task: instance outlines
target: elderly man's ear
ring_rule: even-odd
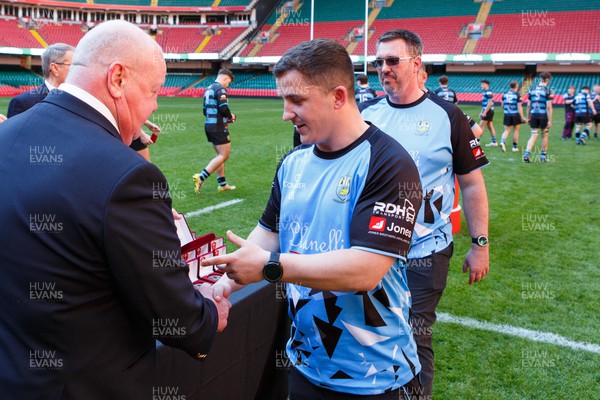
[[[109,66],[108,81],[108,88],[109,92],[113,98],[121,98],[123,95],[126,80],[125,77],[127,73],[125,66],[117,62],[115,62]]]

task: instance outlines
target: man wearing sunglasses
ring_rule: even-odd
[[[452,229],[449,218],[454,200],[454,178],[456,173],[463,195],[463,207],[473,243],[463,263],[463,272],[470,271],[469,284],[479,281],[489,272],[489,251],[487,245],[488,223],[488,201],[482,173],[479,169],[489,163],[470,129],[466,117],[458,107],[432,94],[425,93],[419,88],[418,72],[422,64],[421,57],[423,47],[420,37],[412,32],[404,30],[394,30],[385,33],[378,39],[376,57],[372,64],[377,70],[381,84],[388,95],[358,105],[363,118],[375,124],[402,144],[413,158],[418,168],[424,193],[422,206],[418,214],[408,256],[407,278],[412,297],[412,326],[422,370],[421,377],[424,390],[422,398],[430,398],[434,372],[434,356],[432,343],[431,328],[436,319],[435,310],[446,285],[449,263],[453,250]]]

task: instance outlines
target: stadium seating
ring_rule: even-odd
[[[193,27],[161,27],[155,38],[158,43],[162,47],[164,52],[171,53],[193,53],[197,48],[205,37],[204,32],[205,28]]]
[[[578,93],[583,86],[587,86],[593,89],[593,84],[600,84],[600,76],[596,75],[556,73],[553,73],[551,79],[550,86],[556,94],[562,94],[566,93],[569,85],[574,85]]]
[[[219,53],[236,38],[245,31],[246,28],[242,27],[220,27],[218,32],[216,34],[212,35],[206,46],[202,50],[203,53]]]
[[[376,19],[370,28],[375,32],[369,41],[368,54],[374,55],[376,50],[376,39],[384,33],[389,30],[401,28],[410,30],[418,34],[422,39],[424,46],[424,54],[461,54],[466,41],[465,37],[462,40],[459,36],[462,27],[472,21],[474,17],[466,16],[460,16],[456,17],[434,18],[414,18],[398,20],[388,20]],[[361,44],[352,53],[356,55],[365,53]],[[440,32],[446,32],[442,36]]]
[[[4,46],[24,48],[42,48],[42,46],[26,28],[19,26],[18,20],[8,20],[0,19],[0,46]]]
[[[39,86],[43,83],[43,79],[39,76],[34,73],[23,68],[17,67],[5,67],[0,70],[0,85],[9,86],[16,88],[24,88],[28,90],[33,87]]]
[[[485,24],[493,26],[489,37],[479,39],[475,49],[475,53],[483,54],[498,53],[527,53],[538,52],[542,53],[573,52],[600,53],[600,36],[599,29],[600,11],[586,11],[550,13],[538,18],[533,17],[529,18],[516,14],[490,15]]]
[[[40,35],[48,44],[61,43],[65,43],[74,46],[76,46],[79,41],[83,36],[85,32],[82,29],[82,24],[66,24],[44,23],[37,30]]]
[[[512,1],[504,1],[494,2],[491,8],[490,14],[510,14],[515,13],[516,9],[525,13],[529,12],[535,12],[534,10],[541,12],[564,12],[590,10],[598,10],[599,5],[597,0],[560,1],[551,1],[541,2],[538,0],[518,0],[518,9]]]
[[[382,8],[378,17],[379,20],[390,19],[413,19],[439,17],[462,16],[471,16],[472,21],[478,13],[481,3],[473,0],[455,0],[451,1],[445,0],[409,1],[396,0],[388,7]],[[514,2],[512,6],[514,9]]]

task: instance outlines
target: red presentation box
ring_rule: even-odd
[[[204,259],[212,257],[226,254],[226,246],[222,237],[216,237],[214,233],[209,233],[196,237],[194,232],[191,231],[184,216],[180,220],[175,221],[177,232],[181,242],[181,251],[183,260],[188,264],[189,270],[189,278],[194,283],[208,283],[213,285],[223,273],[217,268],[212,266],[202,267],[201,263]]]

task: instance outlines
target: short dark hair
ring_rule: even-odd
[[[230,78],[232,82],[234,81],[235,77],[232,71],[228,69],[221,69],[218,71],[218,75],[224,75]]]
[[[314,39],[316,40],[306,41],[288,50],[277,63],[273,70],[273,74],[278,79],[288,72],[294,70],[299,72],[307,82],[318,87],[324,92],[328,92],[337,86],[342,85],[347,89],[349,97],[353,99],[355,94],[354,83],[354,71],[351,59],[348,53],[344,47],[336,41],[331,39]]]
[[[367,75],[363,74],[360,74],[356,76],[356,82],[357,80],[360,84],[364,84],[363,85],[368,83],[368,79]]]
[[[544,81],[546,81],[550,80],[551,76],[551,73],[549,72],[541,72],[539,75],[540,79]]]
[[[590,87],[588,86],[584,86],[583,85],[582,90],[587,90],[585,89],[590,90]]]
[[[377,41],[377,48],[380,43],[400,39],[406,41],[407,49],[410,55],[414,57],[421,56],[423,52],[423,44],[421,39],[419,35],[411,31],[400,29],[388,31],[382,34]]]
[[[490,85],[490,81],[486,79],[481,80],[481,83],[486,83],[484,84]]]
[[[514,80],[509,83],[509,87],[512,89],[514,89],[518,88],[519,84],[517,81]]]
[[[439,79],[438,77],[438,82],[443,85],[447,85],[448,83],[448,77],[446,75],[442,75]]]
[[[42,73],[45,79],[50,76],[50,64],[54,63],[59,64],[64,62],[66,55],[68,51],[74,52],[76,47],[63,43],[56,43],[47,47],[42,54],[41,59]]]

